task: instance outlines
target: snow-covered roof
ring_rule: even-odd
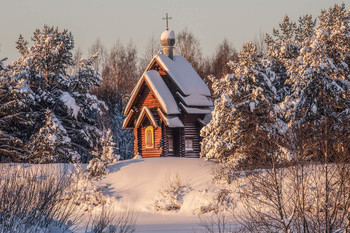
[[[121,127],[126,128],[127,128],[127,126],[131,118],[134,113],[134,110],[131,110],[127,116],[124,120],[123,122],[123,126]]]
[[[188,107],[183,104],[184,103],[179,103],[179,104],[184,111],[189,114],[210,114],[212,111],[213,110],[209,107],[204,108]]]
[[[148,70],[150,71],[145,72],[143,76],[138,82],[132,93],[129,101],[126,107],[124,114],[128,114],[128,110],[135,99],[137,94],[137,92],[142,84],[143,81],[145,80],[150,88],[156,96],[157,99],[160,103],[165,113],[170,114],[180,114],[180,112],[174,98],[169,89],[164,82],[162,78],[157,71],[153,70]]]
[[[148,117],[150,121],[153,125],[154,127],[158,127],[158,125],[152,113],[148,107],[144,106],[138,118],[136,123],[136,127],[138,127],[141,123],[144,115],[146,114]]]
[[[170,124],[177,125],[183,125],[180,119],[176,116],[169,116],[172,115],[177,115],[181,114],[180,107],[188,114],[207,114],[211,113],[213,104],[209,97],[211,96],[209,89],[202,79],[184,57],[180,56],[174,56],[172,60],[167,56],[163,54],[156,54],[148,66],[147,70],[139,80],[132,92],[130,99],[126,107],[124,114],[128,116],[132,106],[136,100],[141,86],[145,83],[151,90],[160,104],[165,121],[169,120]],[[174,96],[160,74],[155,70],[150,70],[153,64],[157,63],[167,74],[178,89],[177,90],[176,96]],[[180,104],[175,101],[176,97],[180,98]]]
[[[197,94],[193,94],[185,97],[186,96],[180,95],[182,94],[178,92],[176,93],[184,103],[188,106],[213,106],[213,102],[211,101],[209,97]]]
[[[178,118],[180,117],[174,116],[169,116],[165,114],[158,108],[158,112],[161,118],[165,120],[166,125],[172,128],[179,127],[184,127],[184,126],[183,122]]]
[[[174,98],[169,89],[166,85],[162,78],[157,71],[153,70],[149,70],[151,71],[146,72],[144,76],[150,86],[150,87],[155,94],[162,107],[167,114],[179,114],[180,112]]]
[[[188,96],[194,94],[206,96],[210,97],[211,95],[208,87],[197,73],[184,57],[176,55],[171,59],[167,56],[163,54],[159,54],[155,56],[157,60],[160,64],[171,77],[172,79],[184,94],[184,95]]]

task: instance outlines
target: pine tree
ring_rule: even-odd
[[[45,115],[45,121],[43,125],[40,129],[38,133],[32,135],[32,142],[29,147],[32,152],[32,154],[29,159],[34,162],[40,163],[55,162],[68,162],[71,158],[80,159],[77,155],[78,154],[71,149],[71,140],[68,136],[66,131],[63,127],[61,123],[53,113],[47,108]]]
[[[308,149],[305,156],[317,158],[326,151],[335,153],[330,157],[336,157],[339,152],[337,148],[347,147],[347,139],[350,135],[349,129],[344,129],[343,125],[348,125],[350,114],[349,90],[350,86],[350,72],[348,62],[350,58],[350,11],[346,11],[344,3],[341,6],[337,5],[327,11],[322,11],[319,20],[320,22],[316,29],[315,36],[306,40],[303,44],[300,54],[293,65],[289,69],[291,76],[288,81],[293,84],[293,91],[292,96],[296,101],[293,117],[293,123],[297,129],[308,131],[310,140],[304,142]]]
[[[66,30],[60,31],[56,28],[45,26],[43,30],[36,30],[31,40],[35,43],[29,47],[21,35],[16,45],[22,56],[9,67],[8,82],[2,83],[7,92],[6,99],[2,97],[0,108],[6,109],[1,114],[11,116],[13,120],[6,119],[6,124],[0,124],[0,129],[6,132],[8,126],[11,126],[12,136],[14,133],[17,141],[23,144],[31,144],[33,140],[40,138],[46,121],[45,114],[48,108],[63,128],[56,133],[66,132],[67,136],[71,142],[71,148],[63,147],[61,154],[73,156],[70,160],[76,159],[76,153],[81,155],[83,161],[87,161],[91,156],[91,150],[96,146],[101,147],[99,140],[102,134],[100,121],[105,104],[90,93],[92,87],[98,85],[101,80],[101,74],[92,68],[93,62],[96,56],[80,60],[78,72],[71,76],[67,74],[67,70],[71,70],[74,64],[71,52],[74,46],[74,42],[72,34]],[[14,151],[18,158],[24,160],[32,158],[31,151]],[[48,158],[39,161],[53,161],[57,158]],[[34,155],[39,147],[32,147]],[[53,152],[58,150],[54,147]],[[57,138],[62,138],[57,134]]]
[[[258,52],[256,47],[250,42],[243,46],[242,50],[238,56],[238,64],[231,64],[234,73],[221,80],[215,80],[213,85],[214,95],[219,95],[215,102],[215,108],[212,113],[213,117],[212,121],[202,129],[201,134],[204,138],[202,142],[202,157],[215,158],[222,162],[230,161],[235,166],[253,164],[254,162],[268,160],[269,155],[273,152],[273,148],[268,148],[264,145],[271,139],[275,120],[273,113],[273,102],[275,97],[276,91],[272,84],[275,74],[270,68],[267,61],[262,58],[262,54]]]

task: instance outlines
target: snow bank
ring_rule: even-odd
[[[162,158],[150,158],[122,161],[109,166],[109,173],[102,181],[109,187],[107,195],[115,197],[120,206],[126,203],[130,203],[137,215],[138,232],[155,232],[155,226],[168,230],[162,232],[174,232],[168,229],[179,230],[177,232],[192,232],[192,227],[197,227],[198,219],[196,212],[200,207],[208,203],[207,191],[214,188],[211,182],[212,178],[211,173],[215,163],[197,158],[186,158],[164,157]],[[180,210],[176,212],[157,212],[154,208],[154,203],[157,199],[159,192],[163,187],[164,181],[167,177],[175,174],[179,175],[190,190],[183,197],[183,203]],[[185,229],[184,231],[180,231],[179,228]]]

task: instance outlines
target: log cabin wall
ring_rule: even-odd
[[[162,136],[162,126],[154,127],[154,148],[146,148],[145,143],[145,128],[151,124],[147,117],[148,116],[144,116],[144,120],[143,121],[138,128],[136,132],[135,139],[135,151],[137,151],[144,157],[160,157],[162,153],[162,147],[161,143],[163,143]],[[144,106],[148,107],[152,113],[157,123],[161,125],[160,121],[160,117],[158,114],[157,109],[161,106],[154,94],[147,85],[143,85],[142,89],[140,91],[140,96],[136,102],[135,107],[136,105],[135,111],[136,109],[138,116]],[[136,125],[137,118],[136,116],[134,123]],[[136,146],[137,148],[139,150],[136,150]],[[135,129],[134,132],[135,135]]]
[[[162,131],[161,127],[154,127],[154,147],[152,148],[146,148],[145,132],[145,128],[152,124],[146,118],[145,119],[141,125],[140,126],[141,131],[142,151],[142,157],[146,157],[144,158],[151,157],[160,157],[162,153],[161,140],[162,142]]]
[[[183,141],[183,147],[184,156],[189,157],[199,157],[200,153],[200,142],[201,140],[200,135],[201,125],[199,124],[197,119],[202,115],[187,115],[182,117],[182,121],[183,121],[185,128],[184,126]],[[193,150],[186,150],[185,146],[185,142],[186,138],[194,140],[193,141]]]
[[[144,106],[148,107],[152,112],[153,113],[154,113],[154,109],[152,108],[155,108],[155,113],[158,107],[161,107],[160,103],[159,103],[154,94],[149,88],[147,85],[144,85],[140,94],[141,97],[137,100],[136,105],[135,105],[137,110],[140,112]]]

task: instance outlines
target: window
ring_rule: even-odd
[[[148,126],[145,130],[145,140],[146,148],[153,148],[154,146],[154,131],[152,126]]]
[[[172,152],[174,148],[173,143],[173,137],[169,136],[168,139],[168,146],[169,152]]]
[[[193,138],[186,138],[185,141],[185,150],[188,151],[193,151]]]

